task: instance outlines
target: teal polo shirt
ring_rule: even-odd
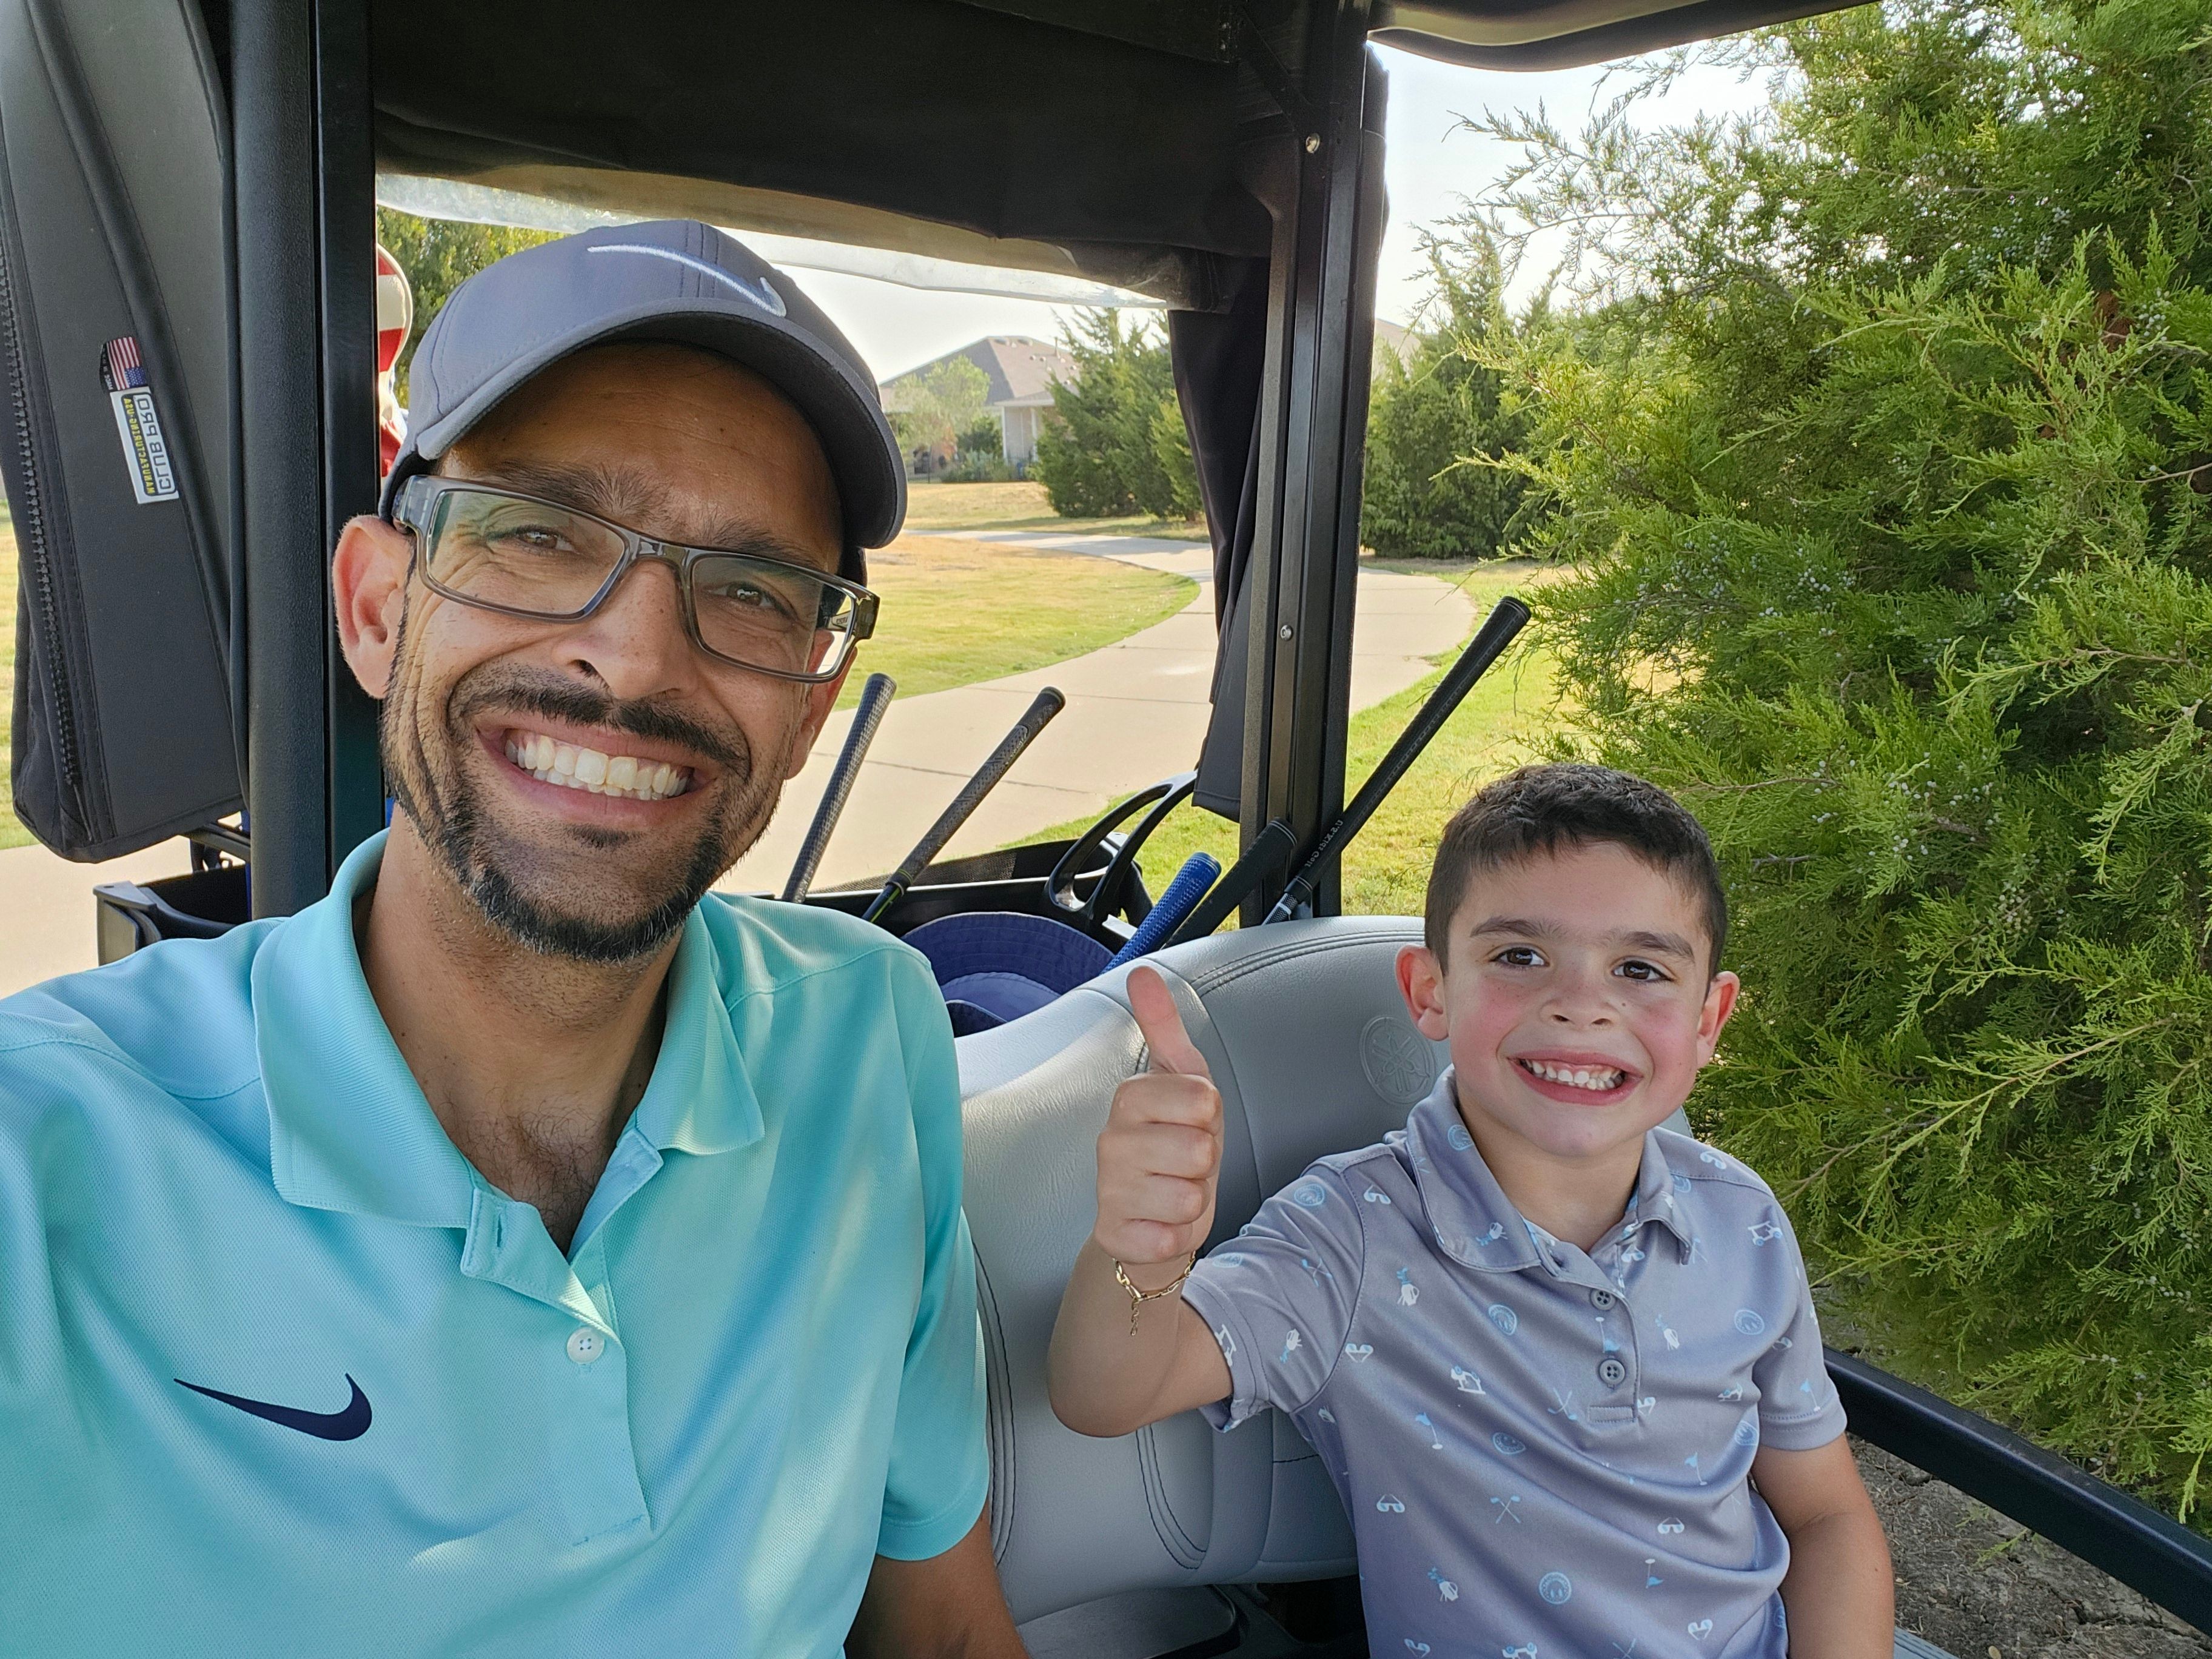
[[[443,1133],[380,1017],[358,964],[350,908],[378,870],[381,837],[348,860],[329,898],[287,920],[245,925],[214,943],[169,943],[0,1002],[0,1653],[13,1655],[837,1655],[875,1556],[927,1559],[963,1539],[985,1501],[984,1395],[971,1247],[960,1206],[960,1093],[942,999],[917,954],[850,917],[762,900],[708,898],[688,921],[672,965],[659,1058],[564,1256],[532,1209],[489,1186]]]

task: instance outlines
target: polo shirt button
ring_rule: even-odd
[[[1615,1305],[1617,1298],[1613,1293],[1602,1290],[1592,1290],[1589,1298],[1592,1306],[1601,1311],[1608,1310]]]
[[[571,1360],[580,1365],[588,1365],[596,1361],[605,1351],[605,1342],[601,1334],[589,1328],[580,1327],[572,1333],[566,1344],[566,1352]]]
[[[1617,1357],[1607,1356],[1597,1366],[1597,1375],[1603,1384],[1608,1388],[1618,1388],[1626,1379],[1628,1372],[1626,1366]]]

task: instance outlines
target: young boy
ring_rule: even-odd
[[[1192,1266],[1212,1224],[1221,1141],[1220,1101],[1159,977],[1139,969],[1128,984],[1154,1070],[1121,1086],[1099,1144],[1098,1218],[1066,1287],[1049,1358],[1054,1407],[1079,1432],[1115,1436],[1196,1406],[1224,1429],[1269,1405],[1287,1413],[1330,1468],[1357,1534],[1371,1652],[1513,1659],[1889,1659],[1893,1582],[1883,1536],[1848,1449],[1794,1235],[1769,1188],[1736,1161],[1659,1126],[1681,1105],[1736,1002],[1737,977],[1717,968],[1727,927],[1724,899],[1703,829],[1671,796],[1641,780],[1593,765],[1528,767],[1483,789],[1447,826],[1431,876],[1423,945],[1400,952],[1397,980],[1417,1028],[1449,1043],[1452,1066],[1401,1133],[1315,1164],[1219,1251]]]

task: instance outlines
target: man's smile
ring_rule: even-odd
[[[588,793],[653,802],[684,793],[692,786],[692,768],[635,753],[627,747],[607,750],[563,741],[546,732],[516,726],[505,730],[502,746],[509,762],[539,781]]]

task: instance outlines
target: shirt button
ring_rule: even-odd
[[[1608,1310],[1615,1305],[1617,1298],[1613,1293],[1602,1290],[1593,1290],[1590,1293],[1589,1299],[1592,1305],[1601,1311]]]
[[[1626,1366],[1617,1357],[1607,1356],[1597,1366],[1597,1376],[1607,1388],[1617,1388],[1627,1378]]]
[[[579,1328],[572,1333],[566,1344],[566,1352],[571,1360],[580,1365],[587,1365],[596,1361],[604,1352],[605,1341],[600,1334],[588,1328]]]

